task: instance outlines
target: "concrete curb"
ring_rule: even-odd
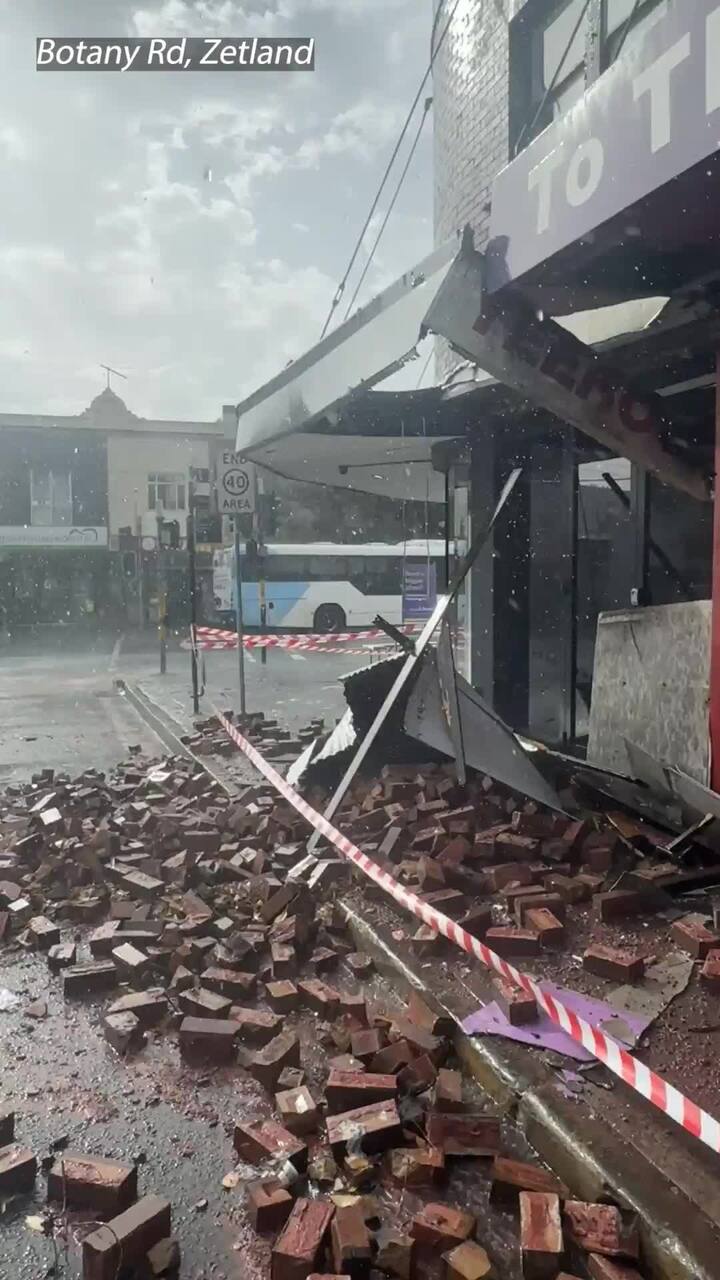
[[[451,992],[422,974],[413,958],[402,955],[389,930],[346,901],[341,903],[357,948],[372,956],[378,968],[406,991],[415,988],[429,1004],[450,1017],[456,1025],[455,1048],[466,1070],[512,1119],[541,1158],[582,1199],[596,1201],[610,1196],[639,1215],[643,1254],[657,1280],[716,1280],[720,1271],[720,1195],[717,1163],[668,1121],[650,1114],[647,1106],[620,1083],[611,1094],[596,1086],[586,1085],[581,1103],[562,1096],[551,1068],[525,1048],[494,1037],[468,1036],[459,1024],[470,1009],[461,1009]],[[231,796],[233,787],[180,741],[184,728],[145,693],[118,679],[117,685],[173,754],[183,754],[203,769]]]

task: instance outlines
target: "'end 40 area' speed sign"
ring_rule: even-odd
[[[230,450],[223,450],[217,458],[216,482],[217,506],[220,514],[230,515],[251,514],[255,511],[256,482],[254,464],[243,459],[241,455]]]

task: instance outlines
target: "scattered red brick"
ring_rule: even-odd
[[[356,1202],[350,1205],[337,1207],[331,1225],[331,1244],[333,1264],[338,1274],[347,1274],[355,1280],[359,1280],[368,1273],[371,1259],[371,1241],[360,1204]]]
[[[37,1169],[37,1162],[33,1152],[13,1142],[0,1148],[0,1196],[8,1197],[33,1190]]]
[[[258,1181],[247,1184],[247,1202],[251,1220],[254,1228],[258,1233],[277,1232],[285,1225],[292,1208],[293,1200],[288,1190],[275,1181]]]
[[[323,1242],[333,1217],[333,1206],[318,1200],[301,1199],[296,1201],[283,1230],[277,1240],[272,1252],[272,1280],[302,1280],[311,1273],[318,1259]]]
[[[556,1275],[564,1253],[564,1244],[560,1213],[560,1202],[558,1196],[551,1193],[521,1191],[519,1196],[520,1210],[520,1243],[524,1280],[549,1280]]]
[[[122,1212],[133,1204],[137,1197],[137,1169],[107,1159],[71,1152],[66,1152],[55,1161],[48,1174],[48,1200],[63,1204],[69,1209],[92,1210],[99,1217],[112,1217]]]
[[[690,954],[700,959],[705,959],[712,950],[720,948],[720,935],[707,925],[704,917],[696,914],[691,914],[675,922],[671,928],[672,937],[679,947]]]
[[[436,1249],[450,1249],[468,1239],[475,1230],[475,1216],[449,1205],[437,1203],[426,1204],[414,1217],[410,1231],[413,1237],[419,1244]]]
[[[497,1117],[470,1113],[437,1113],[430,1114],[427,1121],[427,1138],[430,1144],[441,1149],[446,1155],[463,1156],[485,1156],[498,1154],[501,1142],[501,1130],[500,1121]]]
[[[639,1237],[635,1219],[624,1220],[620,1210],[613,1205],[584,1203],[567,1199],[563,1209],[563,1225],[569,1239],[583,1248],[586,1252],[636,1260],[639,1255]]]
[[[493,1159],[491,1196],[496,1199],[516,1202],[520,1191],[542,1192],[556,1195],[563,1199],[569,1195],[567,1188],[551,1173],[537,1166],[515,1160],[497,1154]]]
[[[277,1122],[268,1120],[247,1125],[239,1124],[235,1126],[233,1142],[238,1155],[249,1162],[259,1164],[265,1161],[281,1158],[288,1160],[301,1172],[306,1168],[308,1156],[307,1145]]]
[[[583,968],[587,971],[602,977],[617,981],[630,983],[640,980],[645,974],[645,958],[640,954],[626,949],[616,948],[597,943],[590,946],[583,955]]]
[[[171,1209],[169,1201],[158,1196],[148,1195],[108,1223],[84,1238],[82,1248],[83,1270],[83,1280],[115,1280],[122,1259],[123,1265],[133,1266],[141,1261],[152,1247],[170,1235],[171,1221]]]

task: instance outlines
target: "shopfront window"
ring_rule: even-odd
[[[148,510],[156,510],[159,505],[166,511],[184,511],[186,506],[186,479],[182,473],[151,473],[148,478]]]
[[[41,467],[31,469],[31,523],[35,526],[51,527],[73,524],[72,480],[71,473],[64,471],[54,471]]]

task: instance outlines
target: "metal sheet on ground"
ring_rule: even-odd
[[[560,797],[535,766],[519,744],[516,736],[462,677],[457,676],[457,685],[460,720],[467,764],[528,797],[557,811],[565,812]],[[405,717],[406,732],[436,750],[452,758],[454,754],[454,746],[443,713],[435,656],[426,655],[417,683],[409,699]]]

